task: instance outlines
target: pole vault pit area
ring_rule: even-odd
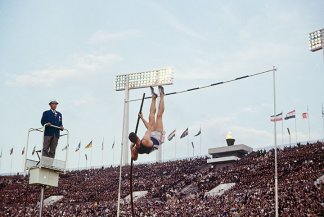
[[[231,165],[242,158],[244,156],[252,152],[253,150],[252,148],[248,146],[243,144],[239,144],[239,145],[226,146],[208,149],[208,154],[211,155],[211,159],[207,159],[207,163],[212,164],[218,167],[230,166]]]

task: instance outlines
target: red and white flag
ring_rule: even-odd
[[[303,119],[307,119],[309,115],[307,114],[309,113],[306,112],[302,113],[302,117]]]
[[[280,113],[276,115],[272,115],[271,117],[271,121],[274,122],[282,121],[283,120],[282,113],[283,112]]]

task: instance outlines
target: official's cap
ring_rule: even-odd
[[[55,100],[51,100],[49,104],[49,105],[52,104],[60,104]]]

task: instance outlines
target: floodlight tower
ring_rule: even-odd
[[[324,60],[324,28],[310,33],[309,34],[309,47],[310,51],[314,52],[322,49],[323,51],[323,62]]]
[[[129,165],[129,160],[128,154],[129,152],[129,147],[125,144],[128,144],[129,120],[129,91],[132,89],[146,88],[146,87],[162,85],[171,85],[173,82],[173,70],[169,68],[161,69],[135,73],[119,75],[116,76],[115,91],[125,91],[124,108],[123,123],[122,138],[121,161],[121,165]],[[161,161],[158,158],[157,161]],[[156,156],[161,156],[160,154]]]

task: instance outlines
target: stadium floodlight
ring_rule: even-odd
[[[309,47],[310,51],[314,52],[322,49],[323,51],[323,61],[324,59],[324,28],[310,33],[309,34]]]
[[[320,29],[322,30],[319,30],[309,33],[309,47],[310,51],[314,52],[319,50],[323,49],[324,41],[324,29]]]
[[[134,73],[123,75],[117,75],[116,78],[116,84],[115,88],[117,92],[118,91],[125,90],[128,86],[128,89],[135,89],[147,87],[152,86],[164,85],[168,85],[172,84],[173,79],[172,74],[173,76],[173,72],[172,69],[158,69],[160,70],[155,70],[144,72]]]

